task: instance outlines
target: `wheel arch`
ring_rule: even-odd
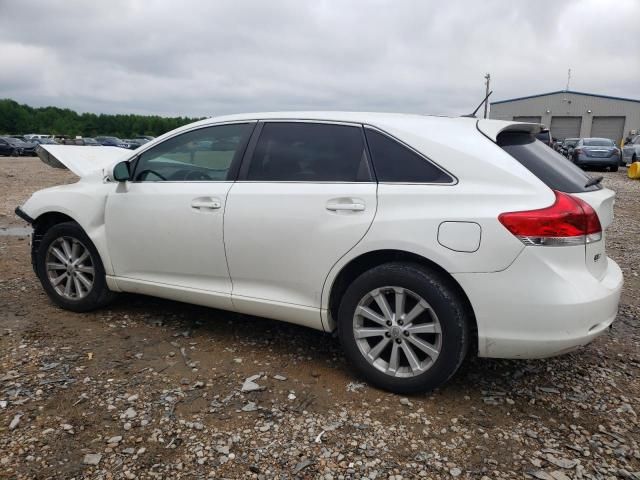
[[[392,262],[409,262],[417,264],[437,272],[446,279],[450,286],[458,292],[463,300],[470,319],[470,329],[472,336],[470,345],[474,350],[474,354],[477,349],[477,323],[472,305],[465,291],[453,276],[437,263],[416,253],[393,249],[385,249],[366,252],[352,259],[344,265],[333,279],[328,294],[328,311],[330,330],[334,324],[333,319],[337,318],[337,312],[341,299],[349,285],[360,275],[366,271],[379,265]]]
[[[79,225],[79,223],[73,218],[66,214],[56,211],[50,211],[43,213],[36,218],[33,223],[33,234],[31,246],[31,252],[32,264],[35,269],[35,259],[42,239],[48,230],[55,225],[67,222],[73,222]]]

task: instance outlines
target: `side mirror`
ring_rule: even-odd
[[[118,163],[112,168],[111,175],[108,175],[109,179],[118,182],[122,182],[130,180],[131,175],[129,169],[130,165],[128,161],[123,161]]]

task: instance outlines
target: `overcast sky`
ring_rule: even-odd
[[[640,99],[640,0],[513,1],[509,0],[456,1],[358,0],[224,1],[118,0],[90,1],[58,0],[0,0],[0,96],[36,106],[53,105],[83,111],[199,116],[236,112],[303,109],[400,111],[439,114],[458,114],[471,112],[484,96],[483,74],[490,71],[495,100],[565,89],[568,68],[573,69],[570,89]]]

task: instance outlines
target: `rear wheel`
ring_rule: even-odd
[[[611,172],[617,172],[619,168],[618,165],[613,165],[615,166],[611,166],[610,169]]]
[[[347,290],[341,301],[338,317],[338,331],[347,359],[367,381],[380,388],[399,393],[408,393],[431,390],[445,383],[457,370],[466,354],[469,338],[469,314],[466,310],[464,301],[450,280],[439,273],[411,263],[390,263],[373,268],[357,278]]]
[[[104,269],[96,248],[80,226],[73,222],[66,222],[51,227],[45,234],[38,248],[36,259],[36,271],[43,287],[53,302],[65,309],[78,312],[89,311],[104,306],[116,296],[107,288]]]

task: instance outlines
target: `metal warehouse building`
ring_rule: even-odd
[[[574,137],[600,137],[612,139],[619,145],[621,139],[640,133],[640,100],[629,99],[566,90],[493,102],[490,105],[490,118],[508,120],[541,123],[550,128],[552,136],[559,139]]]

